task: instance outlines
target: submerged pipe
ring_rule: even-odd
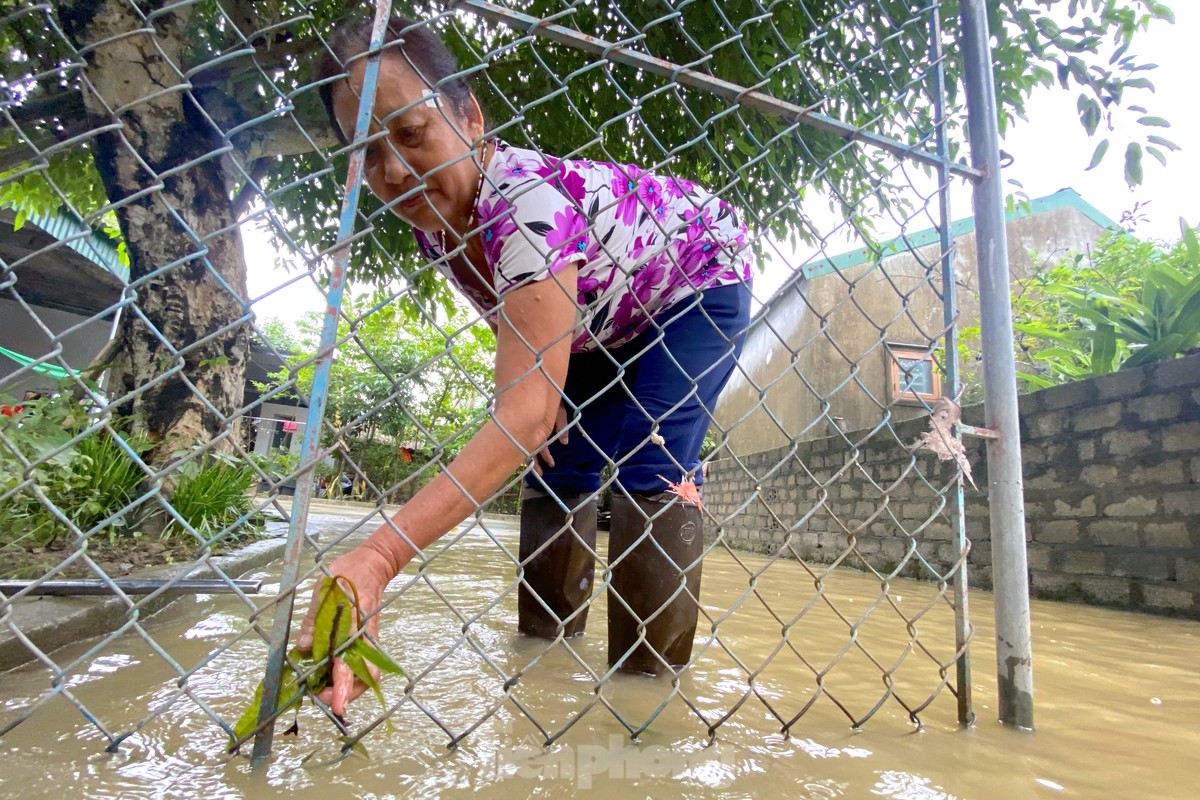
[[[214,579],[158,580],[146,579],[105,581],[80,579],[76,580],[42,581],[0,580],[0,594],[12,596],[22,592],[27,596],[90,596],[115,594],[117,590],[127,595],[146,595],[161,591],[169,593],[194,593],[217,594],[240,592],[247,594],[257,594],[262,588],[262,580],[222,580]]]

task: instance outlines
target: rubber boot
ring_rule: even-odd
[[[691,656],[699,610],[698,603],[701,581],[701,556],[704,547],[700,507],[680,501],[674,493],[649,496],[613,496],[609,551],[612,574],[608,597],[609,663],[622,671],[655,674],[687,663]],[[644,641],[639,642],[644,624]]]
[[[548,639],[578,636],[584,632],[588,608],[584,605],[592,593],[594,576],[597,508],[594,494],[557,498],[535,490],[527,491],[521,505],[519,557],[524,567],[524,581],[518,588],[518,629],[521,633]]]

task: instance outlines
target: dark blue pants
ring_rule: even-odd
[[[549,490],[560,497],[595,492],[600,488],[602,468],[612,465],[617,484],[629,493],[654,494],[667,490],[664,478],[676,483],[687,476],[702,484],[703,478],[698,469],[700,452],[718,396],[730,377],[743,345],[750,309],[750,288],[742,284],[706,290],[694,298],[677,303],[656,320],[655,325],[627,344],[613,350],[571,354],[564,392],[568,409],[569,443],[553,442],[548,449],[556,466],[546,467],[540,480],[532,471],[525,480],[532,486]],[[656,432],[664,444],[658,444],[650,438]]]

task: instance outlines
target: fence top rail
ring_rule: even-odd
[[[964,163],[948,159],[910,144],[863,130],[833,118],[755,90],[727,81],[534,17],[481,0],[457,0],[452,6],[469,11],[483,18],[594,54],[606,60],[630,66],[668,78],[675,83],[707,91],[741,106],[781,117],[842,138],[848,142],[860,142],[897,156],[930,166],[943,167],[953,174],[975,183],[983,179],[986,173]]]

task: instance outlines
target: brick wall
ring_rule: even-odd
[[[1022,444],[1031,589],[1037,597],[1069,599],[1200,619],[1200,354],[1026,395],[1021,398]],[[934,580],[951,569],[955,551],[946,504],[954,473],[949,464],[907,449],[927,426],[925,420],[910,420],[886,429],[815,440],[713,463],[705,490],[706,506],[733,545],[767,554],[787,546],[787,554],[828,564],[842,557],[846,565]],[[981,440],[966,440],[978,490],[966,487],[967,531],[972,544],[969,560],[972,587],[991,587],[991,551],[988,519],[986,455]],[[982,425],[980,407],[965,409],[965,421]]]

